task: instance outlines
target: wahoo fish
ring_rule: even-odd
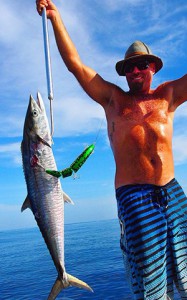
[[[61,290],[70,286],[74,286],[92,291],[91,287],[84,282],[71,275],[66,273],[64,259],[64,202],[72,202],[68,195],[62,191],[60,180],[46,173],[46,169],[57,170],[56,165],[52,150],[52,140],[44,105],[41,95],[38,93],[36,102],[31,95],[25,119],[23,134],[23,139],[21,147],[23,167],[27,188],[28,194],[22,206],[21,211],[30,208],[33,214],[47,246],[57,271],[58,275],[49,295],[48,300],[56,299]]]

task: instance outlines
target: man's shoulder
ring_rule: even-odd
[[[161,83],[158,87],[154,89],[154,94],[155,94],[161,97],[168,98],[169,95],[171,94],[173,86],[173,81],[168,81]]]
[[[159,87],[155,88],[155,92],[167,89],[168,88],[172,85],[172,81],[171,80],[169,81],[164,82],[157,86]]]
[[[130,98],[129,94],[128,92],[124,90],[120,87],[114,84],[113,83],[113,87],[110,99],[109,100],[110,105],[111,107],[115,106],[113,107],[118,107],[123,103],[124,106],[125,101]],[[108,109],[108,104],[107,107]]]
[[[121,88],[120,86],[114,85],[113,95],[117,100],[119,96],[120,97],[129,97],[129,92],[126,91]]]

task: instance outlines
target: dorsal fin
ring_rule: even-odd
[[[22,213],[25,209],[30,208],[32,211],[30,200],[28,196],[28,194],[24,202],[23,203],[22,208],[21,206],[21,211]]]

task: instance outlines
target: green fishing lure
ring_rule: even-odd
[[[64,178],[72,175],[74,171],[76,173],[82,166],[90,155],[93,153],[95,146],[96,145],[92,144],[86,148],[75,160],[68,168],[64,169],[61,171],[50,170],[46,170],[46,173],[58,178],[62,176]]]

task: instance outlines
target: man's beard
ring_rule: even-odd
[[[143,86],[143,82],[134,82],[136,83],[132,83],[130,86],[130,91],[133,92],[138,92],[142,91]]]

